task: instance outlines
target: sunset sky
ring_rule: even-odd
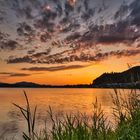
[[[87,84],[92,83],[93,79],[105,72],[120,72],[128,69],[128,64],[133,66],[140,65],[140,11],[139,13],[140,5],[140,0],[0,0],[0,82],[5,82],[12,83],[24,81],[46,84],[58,85],[71,84]]]

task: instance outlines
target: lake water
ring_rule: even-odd
[[[26,104],[25,99],[23,94],[23,90],[25,90],[27,94],[30,101],[31,107],[34,108],[36,104],[37,106],[37,116],[38,121],[37,122],[38,128],[44,124],[44,120],[47,119],[47,110],[50,105],[53,111],[54,112],[59,114],[64,113],[74,113],[72,114],[79,112],[86,113],[90,115],[92,111],[92,103],[95,102],[97,96],[98,101],[102,106],[102,108],[107,116],[108,116],[110,120],[113,116],[112,115],[112,103],[111,94],[115,94],[114,93],[113,89],[77,89],[72,88],[70,89],[52,88],[40,89],[42,88],[37,89],[29,88],[25,89],[17,88],[1,88],[0,91],[0,139],[3,137],[9,137],[14,136],[18,138],[20,137],[22,131],[25,130],[26,132],[26,125],[25,121],[20,112],[12,103],[15,103],[24,107]],[[126,91],[127,92],[122,92],[125,94],[129,93]]]

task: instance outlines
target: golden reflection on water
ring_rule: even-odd
[[[58,89],[53,88],[55,89],[48,88],[50,89],[25,89],[25,91],[26,91],[31,104],[31,106],[33,106],[37,105],[38,107],[38,111],[43,113],[44,110],[45,112],[50,105],[55,112],[61,111],[66,112],[78,112],[76,111],[82,112],[86,112],[87,114],[91,113],[92,109],[92,104],[95,100],[97,96],[98,102],[102,105],[102,109],[106,112],[109,112],[110,108],[112,105],[110,93],[112,92],[113,94],[113,90],[105,89]],[[25,101],[22,89],[10,89],[6,88],[8,89],[0,89],[0,121],[6,114],[4,113],[8,113],[8,111],[12,110],[14,106],[13,107],[12,103],[16,103],[23,106],[25,105]]]

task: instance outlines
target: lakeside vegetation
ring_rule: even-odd
[[[79,113],[76,115],[70,114],[66,114],[60,118],[52,111],[51,107],[50,106],[48,112],[51,124],[51,128],[46,124],[48,123],[44,123],[44,129],[42,130],[37,130],[36,125],[36,116],[37,108],[36,106],[34,110],[32,113],[29,101],[26,93],[24,92],[25,97],[26,101],[26,108],[24,108],[16,104],[14,104],[15,106],[19,108],[22,114],[26,120],[28,129],[28,133],[23,132],[23,140],[140,140],[140,94],[138,94],[137,90],[131,90],[127,97],[124,97],[123,91],[118,90],[114,89],[115,94],[112,94],[112,101],[114,105],[113,106],[112,111],[114,118],[115,125],[113,127],[112,125],[108,120],[108,119],[97,100],[93,103],[93,112],[91,116],[89,116],[84,113]]]
[[[140,89],[140,66],[136,66],[134,67],[129,67],[129,69],[125,71],[117,73],[117,72],[108,73],[104,73],[100,76],[98,77],[94,80],[93,81],[92,85],[94,85],[91,87],[98,88],[128,88],[135,89],[133,88]]]

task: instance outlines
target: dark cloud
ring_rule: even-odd
[[[113,56],[118,58],[125,57],[135,56],[140,54],[140,50],[116,50],[118,51],[113,51],[104,53],[100,53],[96,54],[95,58],[94,56],[95,61],[100,61],[105,60],[105,59],[110,57]]]
[[[61,5],[61,4],[58,3],[56,8],[57,14],[60,18],[61,17],[63,13],[63,9]]]
[[[107,36],[101,36],[98,38],[98,42],[101,43],[109,43],[107,44],[111,43],[111,44],[115,43],[119,43],[124,41],[127,39],[123,36],[119,36],[109,35]]]
[[[85,21],[94,16],[95,12],[95,9],[88,9],[88,11],[87,11],[82,14],[81,18],[85,20]]]
[[[87,11],[89,7],[88,2],[89,4],[89,0],[84,0],[85,11],[86,10]]]
[[[55,23],[53,23],[53,22],[46,19],[47,20],[44,19],[42,20],[38,20],[34,23],[34,27],[40,30],[45,30],[46,31],[51,32],[51,33],[55,31]],[[42,31],[40,31],[40,32],[41,32]]]
[[[9,35],[5,33],[0,31],[0,42],[4,42],[5,41],[8,36],[9,38]]]
[[[83,12],[82,13],[81,18],[85,20],[83,21],[85,21],[94,16],[95,12],[95,9],[97,8],[90,8],[89,2],[91,1],[88,0],[84,0],[83,3],[85,11]]]
[[[22,46],[16,41],[14,40],[3,40],[5,41],[0,41],[0,49],[5,50],[14,50]]]
[[[46,11],[42,13],[43,19],[41,19],[45,22],[43,23],[47,22],[46,23],[51,20],[55,20],[56,16],[57,18],[57,13],[53,11],[49,10],[47,11]]]
[[[140,15],[139,11],[140,7],[140,1],[139,0],[135,0],[130,6],[132,13],[131,11],[132,20],[132,24],[134,24],[138,26],[140,26]]]
[[[71,66],[62,65],[62,66],[48,67],[33,67],[27,68],[23,68],[20,70],[34,71],[48,71],[52,72],[57,71],[66,70],[77,69],[86,67],[87,66],[79,65],[69,65]]]
[[[18,26],[19,26],[17,29],[17,31],[18,35],[23,36],[29,36],[34,34],[35,30],[33,30],[33,27],[32,27],[25,22],[21,23],[20,22]]]
[[[40,35],[40,41],[43,42],[47,42],[50,38],[51,40],[51,35],[47,32],[43,33]]]
[[[46,56],[50,54],[51,50],[49,47],[46,51],[47,52],[43,52],[37,53],[32,55],[32,57],[37,58],[37,57]]]
[[[133,43],[137,40],[136,39],[140,37],[140,32],[136,32],[136,28],[134,26],[130,26],[128,22],[124,21],[125,22],[120,22],[112,24],[108,24],[99,26],[100,25],[91,25],[89,26],[89,30],[82,35],[81,36],[78,41],[78,42],[96,44],[102,43],[101,44],[107,43],[105,44],[123,43],[126,44],[129,42]],[[73,38],[73,40],[77,39],[78,38]]]
[[[19,48],[23,47],[15,40],[13,40],[9,39],[9,34],[7,34],[5,33],[0,31],[0,50],[14,50],[18,48]]]
[[[24,12],[27,19],[32,19],[33,17],[32,12],[32,8],[30,6],[26,6],[28,7],[25,7]]]
[[[80,28],[80,24],[76,22],[72,22],[74,23],[71,23],[67,26],[62,29],[61,32],[66,33],[71,31],[75,31]]]
[[[30,55],[30,54],[23,57],[15,58],[10,59],[10,56],[9,59],[8,58],[7,63],[41,63],[45,63],[46,61],[43,62],[43,60],[42,58],[41,60],[37,58],[44,57],[48,57],[48,56],[51,51],[50,47],[49,49],[46,50],[46,52],[41,52],[33,54]]]
[[[140,54],[140,50],[116,50],[118,51],[114,51],[103,53],[98,53],[95,58],[96,61],[100,61],[112,56],[119,57],[117,58],[126,57],[135,56]]]
[[[55,46],[59,48],[64,47],[66,45],[64,43],[66,42],[59,40],[55,40],[57,41],[53,41],[51,45],[54,46]]]
[[[74,9],[73,5],[70,4],[69,1],[66,1],[65,6],[65,13],[67,17],[71,11],[72,12]]]
[[[17,32],[18,36],[24,37],[24,42],[28,44],[32,42],[33,40],[34,42],[35,36],[37,36],[36,30],[33,28],[34,27],[30,25],[25,22],[21,22],[23,23],[19,23],[17,28]]]
[[[35,50],[30,50],[26,53],[28,54],[31,55],[29,54],[34,54],[35,52]]]
[[[76,32],[66,37],[66,41],[70,42],[71,41],[75,40],[81,37],[80,33],[78,32]]]
[[[34,27],[41,30],[47,30],[49,32],[54,32],[54,30],[55,26],[56,26],[54,21],[58,16],[59,14],[60,16],[60,9],[62,10],[60,5],[58,5],[56,9],[52,9],[50,5],[46,4],[45,3],[42,7],[42,10],[40,14],[40,18],[35,20],[34,21]],[[54,4],[57,5],[57,4],[58,3]]]
[[[30,76],[30,74],[23,73],[19,73],[7,72],[0,72],[0,75],[3,75],[13,77],[23,77]]]
[[[79,61],[83,62],[94,61],[92,62],[100,61],[112,56],[121,57],[125,57],[134,56],[140,54],[140,50],[139,49],[135,50],[122,50],[112,51],[104,53],[99,52],[91,54],[90,52],[80,52],[78,50],[79,48],[74,51],[64,51],[63,53],[59,53],[52,55],[46,55],[46,53],[41,53],[28,56],[28,55],[24,57],[18,58],[13,58],[8,60],[8,63],[38,63],[55,64],[61,64],[70,62]],[[80,53],[78,55],[77,52],[79,52]]]
[[[33,63],[30,57],[28,55],[20,58],[18,58],[9,59],[8,58],[7,63]]]
[[[115,52],[115,51],[110,52],[110,55],[113,55],[119,57],[128,56],[126,57],[138,55],[140,54],[140,50],[121,50],[123,51],[119,50]]]
[[[63,26],[71,21],[70,20],[68,17],[65,17],[60,20],[60,25],[64,25]]]
[[[128,6],[126,2],[125,4],[125,0],[122,5],[121,5],[119,9],[114,16],[115,19],[119,19],[120,20],[127,14],[129,10],[129,6]]]

